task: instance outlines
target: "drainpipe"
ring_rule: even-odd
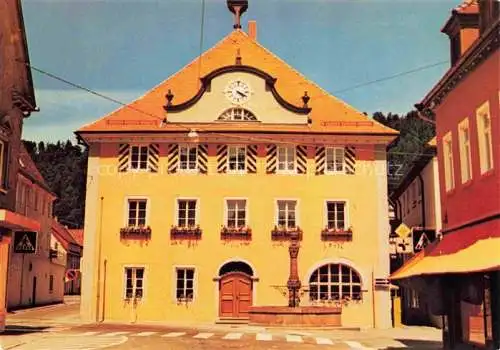
[[[418,177],[420,184],[421,203],[422,219],[422,229],[425,229],[426,227],[426,217],[425,204],[425,200],[424,181],[422,176],[420,172],[418,175]]]
[[[103,212],[103,203],[104,197],[100,196],[100,212],[99,233],[98,250],[97,273],[97,282],[96,305],[96,323],[99,323],[100,305],[100,270],[102,250],[102,234]]]
[[[107,259],[104,259],[104,263],[103,280],[102,302],[102,317],[100,321],[98,322],[100,323],[104,322],[105,318],[105,314],[106,298],[106,287],[107,267]]]

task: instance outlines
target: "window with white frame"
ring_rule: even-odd
[[[144,294],[144,267],[125,267],[124,272],[125,276],[125,295],[124,295],[126,299],[142,299]]]
[[[242,227],[246,226],[246,200],[242,199],[243,200],[226,200],[226,223],[227,227],[235,228]]]
[[[311,301],[350,300],[361,300],[362,296],[361,281],[360,276],[355,270],[348,266],[343,264],[327,264],[320,267],[313,272],[309,281],[309,293]]]
[[[128,199],[128,227],[140,227],[146,225],[147,209],[147,199]]]
[[[253,113],[247,110],[242,108],[237,107],[235,108],[231,108],[225,111],[219,116],[218,120],[225,121],[257,121],[257,119]]]
[[[228,146],[228,166],[230,172],[244,172],[246,168],[245,164],[246,160],[246,150],[245,146]]]
[[[493,156],[492,141],[491,122],[491,118],[489,108],[489,103],[487,102],[477,110],[477,124],[478,136],[479,148],[480,164],[481,174],[485,173],[493,168]]]
[[[142,146],[134,145],[136,146],[131,146],[130,151],[130,168],[134,170],[147,170],[148,156],[148,146]]]
[[[191,227],[196,225],[197,204],[197,200],[193,199],[179,199],[177,202],[177,223],[178,227]]]
[[[461,179],[462,183],[469,181],[472,177],[471,151],[470,144],[470,140],[469,123],[467,118],[460,122],[458,127],[460,150],[460,157]]]
[[[453,162],[452,139],[451,132],[448,132],[443,138],[443,147],[444,165],[445,185],[445,189],[448,191],[454,188],[455,186],[454,171]]]
[[[343,173],[345,169],[344,148],[342,147],[326,147],[326,173]]]
[[[192,301],[194,297],[194,272],[195,272],[194,268],[176,268],[176,299],[179,301]]]
[[[344,230],[346,227],[346,202],[342,201],[326,201],[327,221],[327,225],[328,229],[333,229]]]
[[[180,170],[189,171],[193,171],[197,170],[197,163],[198,147],[196,146],[181,146],[179,151],[180,153],[180,161],[179,166]]]
[[[296,151],[295,146],[280,146],[277,148],[278,168],[277,168],[278,172],[295,172],[296,168]]]
[[[278,226],[281,226],[287,228],[295,228],[297,225],[296,214],[297,200],[277,200],[277,221]]]

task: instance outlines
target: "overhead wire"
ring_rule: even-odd
[[[80,89],[86,92],[122,106],[122,107],[130,109],[142,114],[158,119],[162,124],[165,119],[165,116],[160,116],[143,110],[134,106],[129,103],[125,103],[116,99],[103,94],[79,84],[70,81],[55,74],[48,72],[29,63],[22,61],[20,61],[28,67],[39,73],[78,89]],[[289,142],[268,138],[245,136],[219,132],[197,127],[195,128],[180,124],[181,123],[170,123],[188,132],[194,130],[209,133],[216,136],[221,136],[227,138],[234,138],[249,141],[256,141],[261,142],[265,141],[277,144],[288,144]],[[390,152],[391,154],[398,155],[404,155],[427,156],[432,157],[434,156],[425,153],[405,152]],[[365,148],[368,150],[372,150],[379,153],[386,153],[388,152],[373,150],[373,148]],[[364,148],[357,146],[359,150]],[[314,143],[309,144],[314,146]]]

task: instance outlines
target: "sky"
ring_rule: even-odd
[[[370,115],[377,111],[405,114],[413,108],[442,76],[449,67],[449,46],[447,37],[440,30],[459,0],[249,0],[249,8],[241,20],[245,31],[249,20],[257,20],[258,41],[323,88],[357,109]],[[233,18],[224,0],[205,0],[204,19],[202,23],[202,0],[22,0],[31,65],[124,103],[129,103],[180,69],[200,54],[200,46],[204,52],[232,31]],[[117,104],[65,84],[37,72],[33,72],[37,104],[41,112],[34,113],[25,121],[23,135],[25,140],[50,141],[73,139],[73,132],[82,126],[97,119],[118,108]],[[388,80],[353,88],[362,84],[439,62],[443,63],[430,68]]]

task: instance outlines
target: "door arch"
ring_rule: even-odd
[[[249,317],[249,311],[253,301],[253,280],[252,282],[253,270],[249,265],[240,261],[233,261],[222,266],[219,271],[220,280],[219,281],[219,318],[234,318],[245,319]]]

